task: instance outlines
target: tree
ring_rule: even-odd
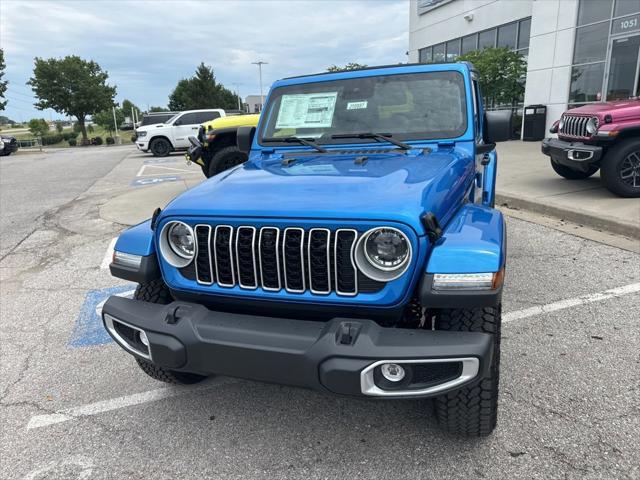
[[[95,61],[86,61],[77,56],[68,56],[61,59],[47,59],[35,58],[34,74],[27,83],[31,87],[39,101],[34,105],[40,110],[51,108],[60,113],[76,117],[84,140],[88,140],[85,124],[86,117],[100,111],[111,108],[116,92],[116,87],[107,84],[108,75]]]
[[[111,108],[101,111],[92,115],[92,121],[106,130],[111,134],[115,131],[113,112]],[[122,109],[119,108],[115,108],[117,126],[121,125],[124,121],[124,115]]]
[[[171,111],[167,108],[158,106],[151,106],[148,111],[151,113],[152,112],[167,112]]]
[[[520,100],[524,92],[524,80],[526,72],[526,62],[521,54],[511,51],[506,48],[487,48],[480,51],[474,51],[458,57],[458,61],[471,61],[479,74],[479,81],[483,96],[487,105],[511,104]]]
[[[0,111],[4,109],[7,103],[5,99],[4,95],[7,89],[8,81],[1,79],[4,75],[6,66],[4,60],[4,53],[2,49],[0,49]]]
[[[336,65],[332,65],[327,68],[327,72],[337,72],[355,70],[362,69],[367,67],[367,65],[353,62],[351,62],[346,64],[346,65],[341,67]]]
[[[136,115],[139,115],[141,111],[134,103],[127,99],[125,99],[122,103],[122,109],[124,116],[128,116],[132,118],[131,119],[132,123],[135,119],[131,116],[132,114],[132,110],[136,111]]]
[[[49,132],[49,126],[45,119],[34,119],[29,120],[28,125],[29,130],[35,137],[40,137],[44,135]]]
[[[232,92],[222,85],[217,83],[212,68],[202,63],[196,69],[195,76],[187,79],[181,79],[169,97],[169,109],[176,111],[209,108],[236,109],[238,104],[238,97]]]
[[[63,122],[58,120],[58,121],[55,122],[55,126],[57,133],[61,134],[63,131],[64,127]]]

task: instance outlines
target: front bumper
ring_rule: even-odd
[[[569,142],[558,139],[547,138],[542,141],[542,153],[551,157],[554,162],[566,166],[575,170],[587,172],[591,166],[599,162],[603,154],[603,148],[600,146],[586,144],[579,142]]]
[[[146,152],[149,148],[149,142],[145,139],[137,138],[135,142],[136,145],[139,150],[144,151]]]
[[[345,395],[391,397],[426,397],[439,395],[475,382],[488,372],[494,348],[492,335],[476,332],[456,332],[385,328],[370,320],[338,318],[325,322],[235,314],[212,311],[196,303],[178,302],[162,305],[117,297],[109,297],[102,310],[105,328],[118,344],[128,352],[165,368],[203,374],[216,374],[309,388]],[[380,382],[378,366],[384,362],[400,363],[407,369],[408,375],[402,386],[389,387]],[[148,348],[135,340],[138,331],[144,331],[149,343]]]

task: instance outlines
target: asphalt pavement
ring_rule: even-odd
[[[495,434],[483,440],[465,440],[441,433],[426,401],[367,401],[336,397],[305,390],[227,378],[215,378],[195,387],[174,387],[155,382],[139,370],[132,358],[111,342],[98,323],[100,303],[110,294],[128,295],[134,285],[111,277],[105,268],[111,243],[124,226],[100,214],[117,199],[143,189],[183,189],[200,180],[198,168],[186,166],[178,154],[159,163],[129,147],[99,147],[0,159],[0,479],[278,478],[390,478],[640,478],[640,255],[522,219],[508,217],[509,252],[504,304],[499,424]]]

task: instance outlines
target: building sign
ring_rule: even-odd
[[[636,14],[625,17],[612,20],[612,29],[611,34],[617,34],[626,33],[640,30],[640,14]]]

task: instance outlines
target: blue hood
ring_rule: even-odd
[[[409,154],[395,150],[380,154],[367,154],[367,161],[363,164],[356,163],[357,153],[291,155],[295,160],[288,166],[283,165],[281,159],[262,159],[260,167],[251,161],[211,178],[174,199],[165,209],[162,216],[227,216],[236,218],[251,217],[326,219],[398,221],[409,225],[419,234],[424,233],[419,218],[426,211],[432,211],[443,225],[447,223],[473,180],[474,160],[467,150],[448,147],[437,149],[430,153]]]

